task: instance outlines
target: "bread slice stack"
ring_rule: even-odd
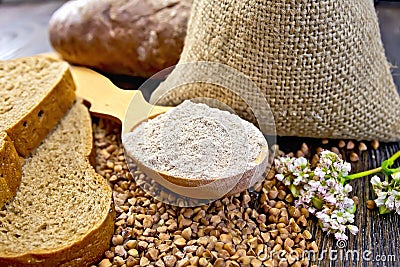
[[[0,208],[15,195],[21,178],[20,165],[18,155],[25,157],[42,141],[63,116],[73,103],[75,98],[75,86],[67,63],[36,57],[29,57],[7,61],[0,61],[0,137],[1,141],[0,146],[0,196]]]
[[[1,114],[2,132],[0,136],[4,142],[0,143],[0,159],[2,163],[0,173],[4,176],[13,176],[10,166],[14,166],[18,175],[18,154],[26,157],[20,169],[21,182],[15,196],[0,209],[0,266],[87,266],[100,258],[109,245],[114,229],[114,214],[112,206],[112,192],[106,180],[97,174],[89,163],[89,159],[93,146],[91,119],[87,108],[79,101],[74,101],[73,81],[67,64],[50,59],[30,57],[13,61],[0,62],[0,91],[3,96],[10,96],[8,112],[16,110],[14,116]],[[11,139],[15,146],[13,154],[17,159],[10,163],[4,161],[1,152],[13,147]],[[27,129],[22,131],[9,130],[20,124]],[[14,183],[8,182],[7,184],[15,187]],[[35,148],[38,139],[40,144]],[[55,120],[54,126],[50,125]],[[46,119],[47,123],[41,121]]]
[[[51,59],[47,59],[39,57],[28,57],[19,59],[7,61],[0,61],[0,131],[6,131],[13,141],[16,149],[20,155],[24,157],[28,155],[33,149],[37,147],[40,143],[59,121],[71,106],[75,98],[75,86],[67,63]]]

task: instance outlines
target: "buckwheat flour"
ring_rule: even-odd
[[[207,179],[228,177],[242,173],[255,166],[255,161],[261,150],[267,143],[262,133],[252,124],[229,112],[210,107],[204,104],[199,104],[186,100],[182,104],[155,118],[141,124],[131,132],[123,135],[123,142],[126,152],[149,168],[167,173],[172,176],[199,179]]]

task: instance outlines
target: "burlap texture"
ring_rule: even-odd
[[[323,138],[347,138],[367,140],[395,141],[400,139],[400,99],[394,84],[381,40],[378,21],[372,0],[362,0],[341,1],[333,0],[318,1],[304,0],[277,0],[273,1],[259,0],[195,0],[193,5],[183,52],[179,63],[205,61],[222,63],[232,67],[246,75],[257,85],[270,107],[274,116],[277,134],[283,136],[301,136]],[[241,96],[246,95],[246,99],[260,96],[245,89],[239,93],[233,93],[226,89],[204,83],[172,87],[179,80],[198,75],[192,68],[188,68],[188,72],[173,71],[166,81],[159,86],[152,96],[151,103],[176,105],[187,99],[201,96],[216,98],[222,100],[246,118],[250,114],[244,110],[250,108],[255,112],[266,108],[257,101],[249,103]],[[218,75],[218,69],[206,70],[205,75]],[[233,84],[241,81],[237,79],[232,79]]]

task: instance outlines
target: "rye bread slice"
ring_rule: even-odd
[[[0,208],[15,195],[21,179],[21,168],[18,155],[25,157],[37,146],[55,126],[71,106],[75,98],[75,86],[67,63],[43,57],[28,57],[0,62],[0,182]]]
[[[21,156],[26,157],[33,149],[37,147],[40,143],[59,121],[64,115],[74,102],[75,96],[75,86],[69,69],[69,65],[65,62],[43,57],[28,57],[5,61],[0,61],[0,132],[5,131],[12,140],[17,151]]]
[[[88,159],[93,147],[91,120],[88,109],[78,101],[37,149],[33,151],[31,156],[26,159],[22,169],[22,182],[16,196],[0,210],[0,266],[86,266],[91,264],[102,256],[109,246],[111,237],[114,231],[114,220],[115,214],[112,207],[112,191],[106,180],[95,172]]]
[[[0,207],[3,207],[5,203],[11,199],[15,195],[19,185],[20,185],[22,173],[21,166],[17,152],[14,147],[12,142],[5,132],[0,132]]]

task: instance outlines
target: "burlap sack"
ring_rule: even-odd
[[[165,82],[152,94],[151,103],[175,105],[186,99],[202,96],[216,98],[222,100],[245,117],[249,116],[248,108],[255,112],[266,107],[256,102],[249,103],[242,98],[262,97],[266,99],[274,116],[277,134],[283,136],[302,136],[322,138],[349,138],[369,140],[394,141],[400,139],[400,99],[391,76],[390,65],[386,59],[380,35],[378,20],[371,0],[323,0],[319,1],[303,0],[195,0],[180,63],[204,61],[217,62],[233,67],[248,76],[261,89],[261,96],[245,88],[238,93],[233,93],[228,89],[206,83],[178,86],[183,79],[198,75],[196,68],[187,68],[186,72],[181,69],[172,72]],[[201,75],[218,75],[218,69],[208,70]],[[234,84],[239,81],[232,78]]]

